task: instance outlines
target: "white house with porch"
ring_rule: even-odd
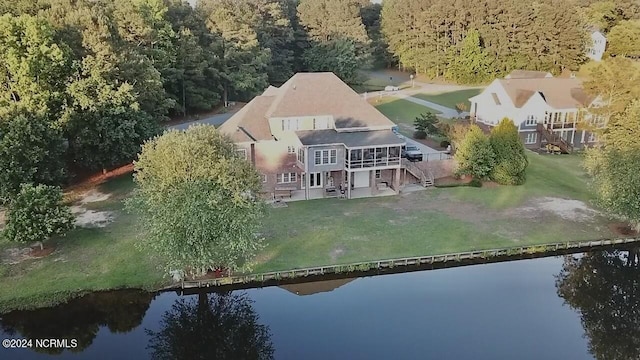
[[[563,152],[570,152],[575,149],[591,145],[597,140],[595,135],[579,124],[587,123],[599,127],[604,125],[588,113],[587,109],[594,105],[594,98],[587,95],[583,90],[581,80],[574,78],[556,78],[545,72],[524,71],[516,71],[503,79],[496,79],[480,94],[469,99],[471,116],[477,123],[489,127],[495,126],[504,118],[510,118],[518,128],[525,146],[535,149],[551,144],[560,147]]]

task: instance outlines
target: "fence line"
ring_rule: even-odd
[[[210,279],[196,280],[184,280],[180,283],[182,289],[232,285],[236,284],[263,283],[268,281],[301,278],[303,277],[351,272],[363,272],[373,270],[389,269],[404,266],[430,265],[452,261],[478,260],[499,257],[516,257],[524,255],[532,255],[563,250],[580,249],[587,249],[640,242],[640,238],[624,238],[620,239],[605,239],[592,241],[555,243],[498,249],[484,250],[436,255],[400,258],[334,265],[270,272],[258,274],[240,275]]]

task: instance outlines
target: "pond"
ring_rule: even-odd
[[[410,359],[640,359],[640,266],[635,252],[611,250],[570,256],[535,259],[361,278],[343,279],[249,290],[180,296],[174,292],[157,294],[131,290],[91,294],[58,307],[4,314],[0,319],[1,338],[51,338],[76,340],[72,349],[0,349],[0,359],[99,359],[103,358],[138,359]]]

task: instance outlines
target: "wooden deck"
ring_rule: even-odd
[[[555,243],[498,249],[476,251],[426,256],[401,258],[306,268],[257,274],[237,275],[212,279],[196,280],[185,280],[169,287],[165,290],[216,287],[236,287],[247,288],[264,286],[268,283],[277,283],[284,280],[305,279],[306,277],[310,281],[318,280],[319,276],[348,273],[352,276],[364,275],[368,272],[392,269],[397,269],[401,272],[410,267],[438,266],[445,267],[494,262],[520,259],[524,256],[553,256],[564,253],[570,253],[595,250],[602,248],[640,243],[640,238],[623,238],[619,239],[605,239],[593,241]]]

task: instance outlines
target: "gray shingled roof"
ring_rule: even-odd
[[[343,144],[347,147],[373,146],[390,145],[402,145],[406,142],[390,130],[367,131],[355,132],[338,132],[331,129],[329,130],[297,131],[296,133],[303,145],[310,146],[332,144]]]

